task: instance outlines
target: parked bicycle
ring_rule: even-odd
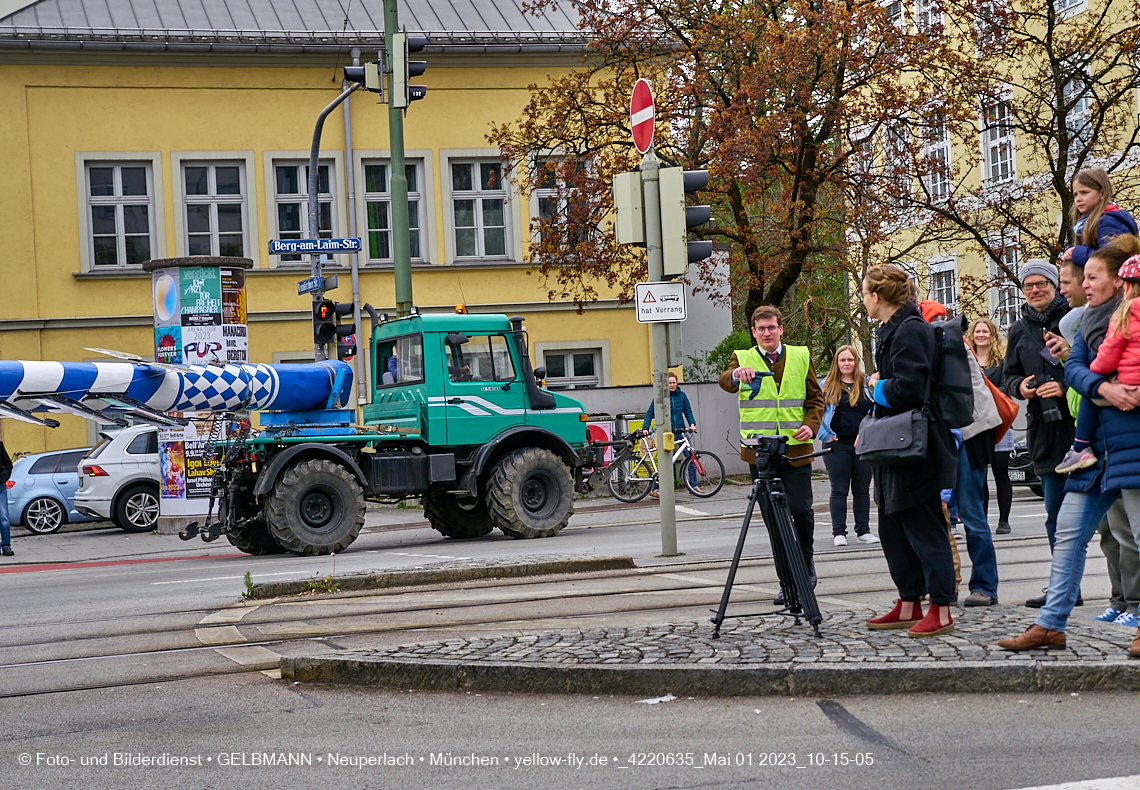
[[[612,495],[622,502],[633,503],[645,498],[658,484],[658,469],[655,450],[646,431],[635,431],[624,438],[635,445],[629,458],[618,458],[607,484]],[[690,437],[695,431],[688,430],[675,433],[678,438],[672,457],[672,465],[682,460],[680,475],[690,493],[697,497],[708,498],[717,494],[724,485],[724,465],[716,455],[708,451],[698,450],[693,447]]]

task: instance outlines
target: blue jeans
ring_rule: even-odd
[[[1067,476],[1050,472],[1045,472],[1038,475],[1041,482],[1045,502],[1046,516],[1045,526],[1048,540],[1052,552],[1055,542],[1055,535],[1057,528],[1059,511],[1066,496],[1064,488]]]
[[[996,555],[983,503],[983,492],[987,478],[987,468],[974,469],[970,465],[964,446],[959,452],[958,475],[956,494],[960,518],[965,527],[966,543],[972,566],[969,588],[972,592],[977,591],[996,599],[998,582]]]
[[[0,491],[0,548],[10,548],[11,544],[10,533],[10,521],[8,507],[7,491]]]
[[[1110,508],[1120,495],[1120,491],[1081,493],[1068,492],[1058,514],[1053,551],[1050,578],[1045,603],[1035,623],[1048,629],[1064,631],[1068,617],[1078,597],[1086,559],[1087,544]]]

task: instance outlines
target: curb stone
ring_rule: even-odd
[[[632,558],[627,557],[597,557],[554,559],[496,565],[483,565],[462,567],[423,568],[347,575],[330,577],[340,592],[380,589],[498,578],[516,578],[545,575],[631,569],[637,568]],[[263,599],[297,595],[310,591],[310,579],[267,582],[255,584],[248,595],[248,599]]]
[[[472,664],[454,661],[336,657],[301,657],[283,657],[280,664],[282,679],[302,683],[322,683],[432,691],[519,692],[525,693],[651,695],[668,691],[693,696],[842,696],[920,693],[1057,693],[1103,691],[1140,691],[1140,664],[1095,663],[1061,667],[1040,661],[1001,664],[848,666],[811,666],[785,663],[762,667],[709,667],[697,665],[648,666],[555,666],[524,662]]]

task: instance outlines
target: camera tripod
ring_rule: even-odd
[[[777,476],[777,466],[788,460],[784,452],[787,447],[787,438],[782,436],[763,436],[743,441],[746,446],[755,446],[757,477],[753,482],[748,505],[720,604],[712,621],[714,625],[713,639],[719,638],[721,625],[726,618],[726,611],[754,510],[758,504],[770,537],[776,570],[785,599],[785,608],[772,612],[736,615],[732,617],[748,617],[787,612],[795,617],[795,625],[799,625],[802,616],[811,624],[816,637],[821,637],[819,626],[822,619],[810,580],[810,574],[797,538],[790,509],[782,482]],[[831,453],[828,449],[800,458],[821,456]]]

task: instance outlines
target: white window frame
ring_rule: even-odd
[[[943,13],[935,7],[935,0],[914,0],[914,12],[916,28],[920,33],[931,35],[935,28],[944,28]]]
[[[979,127],[981,131],[979,138],[982,162],[983,186],[995,186],[1012,182],[1017,180],[1016,138],[1012,120],[1012,110],[1009,91],[1005,91],[996,101],[984,103],[980,106]],[[1008,174],[995,177],[994,154],[1004,152],[1009,154],[1000,161],[1008,162]],[[999,108],[1005,108],[1004,124],[1000,121],[991,125],[991,114],[996,115]],[[1001,135],[996,133],[1005,130]]]
[[[958,313],[958,277],[957,256],[955,252],[933,255],[927,259],[927,290],[928,298],[940,302],[953,314]],[[949,282],[950,299],[945,298],[942,285],[935,286],[935,277],[950,273]]]
[[[935,202],[947,201],[953,192],[952,144],[948,124],[944,115],[934,112],[932,116],[938,125],[930,124],[924,127],[922,154],[923,161],[932,159],[939,160],[944,164],[946,172],[931,171],[921,177],[929,199]]]
[[[546,366],[548,356],[564,356],[570,376],[552,377],[547,367],[546,388],[553,390],[595,389],[606,385],[602,382],[606,379],[603,372],[608,366],[604,363],[602,348],[588,343],[577,343],[565,348],[554,348],[547,346],[539,350],[536,346],[536,355],[539,360],[538,366]],[[588,354],[593,357],[595,372],[595,376],[577,376],[572,374],[573,356]]]
[[[1011,281],[1003,284],[991,286],[987,292],[989,312],[997,326],[1004,331],[1019,319],[1022,305],[1024,301],[1022,293],[1017,284]],[[1001,249],[1006,264],[1010,264],[1016,274],[1020,277],[1021,254],[1019,235],[1016,230],[1006,235],[988,238],[987,243],[991,249]],[[986,258],[988,279],[993,279],[1006,276],[992,256],[987,253]]]
[[[253,260],[255,267],[260,265],[263,253],[257,219],[258,213],[254,204],[250,183],[256,172],[254,151],[175,151],[171,153],[172,177],[177,180],[173,189],[175,240],[175,257],[189,256],[186,229],[186,207],[184,173],[183,169],[186,164],[192,165],[201,163],[212,164],[235,162],[241,164],[241,177],[243,185],[243,239],[244,256]]]
[[[910,188],[906,196],[892,196],[892,200],[898,201],[898,207],[906,207],[914,198],[914,177],[910,155],[910,137],[911,133],[906,116],[884,126],[882,131],[883,141],[883,175],[886,182],[895,180],[906,181]],[[902,172],[897,174],[893,172],[900,163]]]
[[[1066,20],[1075,16],[1088,10],[1088,4],[1087,0],[1052,0],[1054,13],[1059,20]]]
[[[468,149],[440,149],[440,164],[441,202],[443,210],[444,241],[445,263],[485,263],[498,264],[520,262],[522,242],[520,228],[522,220],[519,214],[518,186],[511,180],[509,163],[502,161],[501,151],[496,148],[472,148]],[[455,163],[486,161],[500,161],[503,165],[503,183],[505,195],[504,214],[505,256],[489,258],[485,257],[457,257],[455,249],[455,235],[452,182],[451,165]]]
[[[405,149],[405,164],[415,163],[419,168],[420,188],[421,258],[412,259],[417,263],[430,263],[438,261],[437,246],[434,163],[432,149]],[[390,149],[355,149],[353,154],[354,182],[357,197],[355,201],[358,233],[362,239],[363,251],[361,258],[362,264],[379,267],[391,265],[391,261],[376,261],[367,258],[368,249],[367,240],[368,224],[364,172],[364,165],[379,162],[386,164],[390,163],[391,153]]]
[[[389,251],[392,252],[391,169],[391,158],[370,158],[362,160],[361,165],[358,192],[364,209],[363,223],[359,225],[363,248],[363,260],[368,265],[391,265],[394,258],[390,255],[385,258],[373,258],[371,254],[370,235],[373,231],[368,225],[368,206],[370,202],[382,202],[386,204],[387,231],[389,235]],[[411,260],[418,263],[426,262],[426,240],[430,230],[425,225],[425,169],[423,161],[405,156],[405,170],[413,167],[415,174],[415,184],[418,189],[408,191],[409,205],[415,203],[417,223],[415,229],[418,233],[419,245],[418,255],[413,249]],[[388,191],[376,193],[368,191],[366,172],[367,167],[378,165],[387,168],[386,186]]]
[[[311,151],[296,149],[292,150],[269,150],[262,152],[262,160],[264,176],[262,185],[267,213],[267,231],[274,240],[280,238],[276,206],[277,202],[276,187],[276,164],[307,166]],[[331,197],[332,209],[333,237],[343,238],[349,236],[346,213],[342,208],[347,205],[347,197],[344,152],[339,150],[321,150],[318,159],[320,165],[333,165],[330,171],[331,193],[322,195],[322,202]],[[285,256],[273,255],[268,256],[268,268],[287,267],[308,267],[310,258],[306,253],[300,261],[284,261]],[[348,265],[348,260],[342,255],[322,255],[324,265]],[[303,201],[302,226],[307,230],[307,181],[303,186]]]
[[[123,264],[95,267],[93,237],[91,226],[87,166],[147,164],[150,208],[152,258],[167,257],[164,208],[164,192],[162,170],[162,156],[160,152],[97,152],[81,151],[75,153],[80,272],[112,274],[128,271],[141,271],[141,266]]]
[[[1008,39],[1008,30],[1002,28],[995,32],[991,27],[989,19],[975,15],[973,21],[973,27],[975,35],[975,56],[980,57],[984,54],[987,46],[991,41],[996,44],[1004,44]],[[1000,10],[1004,12],[1008,7],[1009,0],[989,0],[989,8],[995,11]],[[997,32],[1002,36],[1002,41],[997,40]]]
[[[596,352],[598,356],[595,363],[598,382],[596,387],[611,387],[610,343],[609,339],[584,339],[567,341],[545,341],[533,343],[534,367],[544,366],[546,353],[572,353]],[[554,387],[557,388],[557,380]]]
[[[1070,146],[1070,155],[1077,153],[1082,149],[1091,150],[1092,142],[1091,111],[1092,99],[1092,93],[1085,80],[1081,78],[1082,86],[1078,88],[1076,79],[1068,81],[1064,88],[1063,94],[1067,103],[1075,99],[1074,107],[1066,116],[1066,123],[1069,134],[1073,139]]]
[[[531,190],[529,198],[529,225],[531,229],[530,238],[532,246],[542,243],[541,234],[534,226],[541,219],[541,201],[545,199],[555,197],[558,192],[557,188],[541,188],[536,181],[535,187]],[[563,160],[566,154],[550,151],[543,153],[536,157],[537,161],[546,162],[552,160]],[[559,202],[558,211],[565,212],[570,201],[564,192]],[[590,172],[590,164],[588,161],[585,166]]]
[[[889,22],[900,28],[905,29],[907,23],[905,14],[906,8],[906,4],[905,0],[881,0],[881,4]],[[897,14],[892,15],[893,10],[897,7]]]

